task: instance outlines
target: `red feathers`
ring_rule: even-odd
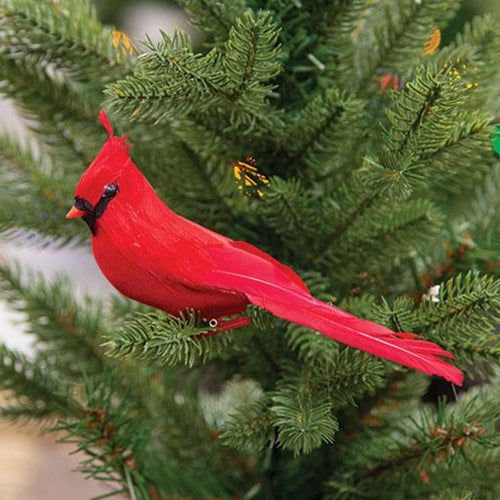
[[[93,230],[92,245],[95,258],[105,276],[124,295],[174,314],[189,308],[197,311],[208,320],[242,313],[249,302],[262,307],[282,318],[316,330],[330,338],[381,357],[432,375],[438,375],[460,385],[463,379],[461,371],[438,357],[454,357],[436,344],[418,339],[414,334],[399,334],[372,322],[364,320],[315,299],[296,273],[267,254],[245,242],[237,242],[205,228],[176,214],[164,204],[130,158],[125,138],[114,136],[111,125],[105,113],[101,112],[100,119],[110,136],[103,148],[82,177],[75,191],[75,206]],[[246,320],[239,318],[229,325],[240,326],[246,324]]]

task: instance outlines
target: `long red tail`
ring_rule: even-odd
[[[452,354],[434,343],[417,339],[415,334],[396,333],[387,328],[372,322],[359,318],[320,301],[311,296],[292,292],[287,294],[289,300],[285,301],[272,299],[268,296],[256,295],[248,295],[251,302],[264,308],[284,319],[318,331],[332,339],[383,358],[431,375],[438,375],[460,386],[463,381],[463,374],[459,369],[443,360],[437,356],[453,358]]]
[[[216,288],[244,293],[250,302],[263,308],[284,319],[318,331],[332,339],[383,358],[431,375],[438,375],[458,385],[463,383],[463,375],[459,369],[443,360],[439,356],[453,358],[453,355],[434,343],[418,339],[416,334],[396,333],[383,326],[357,317],[320,301],[311,296],[306,286],[293,271],[266,254],[247,244],[243,245],[239,242],[232,242],[224,247],[220,246],[205,248],[217,266],[204,266],[199,272],[200,282],[207,283]]]

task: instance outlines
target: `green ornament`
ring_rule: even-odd
[[[500,156],[500,125],[496,125],[494,130],[494,134],[492,136],[493,149],[496,154]]]

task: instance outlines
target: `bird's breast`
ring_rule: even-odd
[[[173,264],[165,259],[165,267],[159,268],[157,264],[154,269],[150,268],[145,260],[137,259],[137,251],[146,243],[138,236],[124,246],[123,242],[116,243],[101,230],[92,239],[92,248],[95,259],[102,273],[115,288],[124,295],[137,301],[168,312],[175,315],[187,309],[193,309],[200,312],[204,317],[209,318],[241,313],[249,302],[244,294],[210,288],[202,288],[198,285],[189,286],[189,275],[182,282],[172,276],[169,272],[169,267]],[[131,251],[133,246],[136,251]]]

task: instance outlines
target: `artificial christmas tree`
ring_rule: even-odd
[[[482,386],[460,394],[455,402],[424,403],[430,378],[331,341],[304,327],[281,320],[256,307],[247,307],[252,325],[206,337],[207,328],[193,310],[176,317],[124,300],[78,302],[64,283],[45,283],[33,275],[26,281],[14,267],[1,267],[1,296],[27,314],[38,347],[33,359],[2,346],[0,360],[1,385],[11,397],[1,410],[4,418],[41,420],[89,456],[81,469],[89,476],[112,484],[112,493],[138,499],[279,498],[316,499],[419,499],[498,498],[500,492],[497,423],[500,416],[497,368],[500,344],[496,329],[500,307],[497,201],[500,193],[500,165],[496,154],[499,70],[495,65],[500,44],[499,29],[491,15],[474,18],[453,39],[450,27],[460,2],[420,0],[250,1],[180,0],[204,35],[203,46],[194,49],[185,34],[164,35],[158,44],[146,40],[140,54],[125,33],[100,24],[90,4],[83,0],[0,0],[0,61],[4,91],[31,120],[31,132],[40,145],[34,153],[7,136],[1,139],[2,208],[0,223],[6,237],[16,237],[13,228],[36,229],[41,241],[84,242],[88,238],[83,224],[71,224],[63,218],[73,199],[73,188],[105,138],[95,119],[101,107],[108,109],[119,129],[131,133],[133,158],[173,210],[231,238],[252,243],[294,268],[317,298],[398,332],[412,332],[455,353],[454,363]]]

